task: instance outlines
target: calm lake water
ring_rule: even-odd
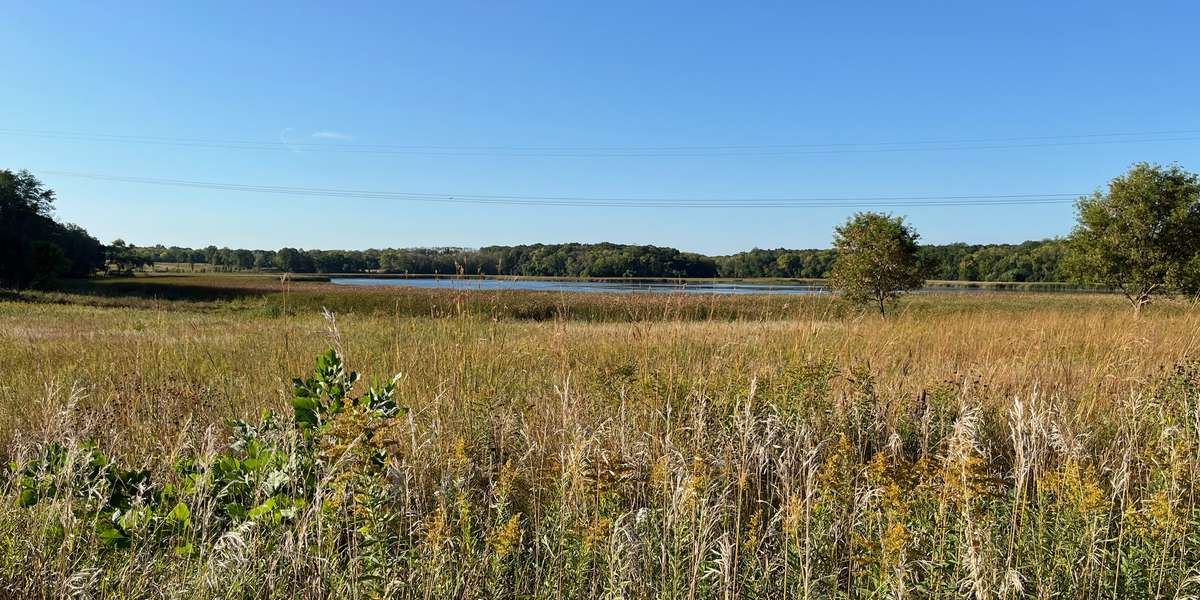
[[[518,290],[564,292],[621,293],[676,293],[733,295],[756,294],[795,294],[808,295],[829,293],[827,289],[819,285],[778,285],[702,282],[674,283],[639,281],[530,280],[493,279],[415,278],[411,279],[371,278],[331,278],[331,283],[343,285],[378,286],[400,286],[435,289],[480,290]]]
[[[363,286],[399,286],[432,289],[469,290],[517,290],[562,292],[609,293],[668,293],[738,295],[784,294],[791,295],[818,295],[831,293],[820,284],[761,284],[695,281],[684,283],[651,280],[645,281],[627,280],[594,281],[563,279],[565,280],[450,278],[416,277],[408,278],[363,277],[331,277],[330,282],[340,285]],[[916,293],[970,293],[996,291],[1014,291],[1048,293],[1088,292],[1102,291],[1082,289],[1065,284],[1039,284],[1032,287],[1023,287],[1019,284],[999,284],[986,286],[977,284],[955,285],[943,285],[933,284]]]

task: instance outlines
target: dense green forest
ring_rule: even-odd
[[[204,270],[237,271],[276,271],[300,273],[370,273],[449,274],[586,277],[743,278],[827,278],[837,255],[833,249],[757,249],[726,256],[707,256],[666,247],[607,243],[539,244],[477,248],[416,248],[353,250],[296,249],[260,250],[209,247],[201,248],[132,245],[118,239],[106,247],[78,226],[60,223],[52,217],[54,194],[30,173],[2,170],[0,178],[0,285],[17,288],[44,283],[58,277],[84,277],[102,270],[122,272],[174,263],[192,271],[202,264]],[[928,279],[943,280],[1038,282],[1066,280],[1064,265],[1065,241],[1055,239],[1011,244],[976,245],[960,244],[920,246],[918,259]]]
[[[273,270],[303,273],[347,273],[370,272],[425,274],[458,274],[591,277],[723,277],[826,278],[836,255],[832,249],[757,249],[726,256],[708,256],[655,246],[574,243],[484,247],[479,249],[447,248],[372,249],[360,251],[302,249],[256,250],[209,247],[200,249],[161,246],[131,247],[118,240],[109,248],[111,261],[124,267],[137,267],[155,263],[177,263],[212,266],[221,270]],[[969,244],[927,245],[920,248],[920,257],[930,279],[982,281],[1062,281],[1065,277],[1060,267],[1065,248],[1062,240],[1043,240],[1014,244],[973,245]]]
[[[43,284],[58,277],[77,277],[90,275],[104,265],[104,252],[102,244],[77,225],[57,221],[53,216],[54,192],[44,187],[39,180],[26,171],[0,170],[0,286],[18,288]]]

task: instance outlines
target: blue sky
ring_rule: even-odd
[[[1076,193],[1093,191],[1137,161],[1175,162],[1200,171],[1200,84],[1196,35],[1200,4],[1107,2],[650,3],[642,2],[290,3],[18,3],[6,4],[0,24],[0,65],[9,83],[0,95],[0,168],[30,168],[59,193],[58,215],[103,239],[198,246],[344,248],[584,241],[650,243],[715,254],[759,247],[827,247],[833,227],[857,209],[840,207],[718,208],[472,205],[264,194],[83,179],[49,171],[260,185],[457,194],[645,198],[747,198]],[[1013,242],[1065,234],[1071,228],[1073,208],[1063,205],[899,207],[928,242]],[[710,151],[713,146],[857,144],[1187,130],[1137,143],[1084,143],[996,148],[732,155]],[[463,153],[463,147],[582,147],[584,156],[514,156],[508,151]],[[699,148],[695,155],[595,156],[604,148],[666,147]],[[417,154],[344,152],[365,145],[449,147],[450,152]],[[49,132],[164,137],[164,144],[45,135]],[[187,145],[192,139],[256,142],[251,149]]]

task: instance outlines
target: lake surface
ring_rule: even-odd
[[[775,285],[735,283],[701,282],[674,283],[651,281],[601,281],[567,280],[419,278],[339,278],[330,279],[333,284],[368,286],[400,286],[433,289],[474,290],[511,290],[567,292],[616,293],[674,293],[735,295],[758,294],[785,294],[804,295],[827,294],[828,290],[822,285],[782,284]]]
[[[667,280],[606,280],[594,281],[570,279],[508,279],[411,277],[350,277],[336,276],[329,279],[330,283],[353,286],[398,286],[431,289],[466,290],[488,290],[492,291],[515,290],[553,292],[612,293],[638,293],[744,295],[784,294],[789,295],[823,295],[831,292],[820,284],[784,283],[768,284],[696,281],[680,283]],[[966,293],[989,292],[1063,293],[1096,292],[1105,290],[1084,289],[1064,284],[1036,284],[1028,287],[1018,283],[981,284],[976,282],[965,282],[960,285],[932,284],[915,293]]]

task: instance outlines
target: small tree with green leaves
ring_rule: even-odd
[[[1069,238],[1065,269],[1071,280],[1077,283],[1106,286],[1121,291],[1131,304],[1136,314],[1158,294],[1195,293],[1200,289],[1200,177],[1175,165],[1168,167],[1139,163],[1127,173],[1112,180],[1107,191],[1081,198],[1077,203],[1078,223]]]
[[[917,255],[919,235],[902,218],[873,212],[863,212],[853,216],[844,224],[835,229],[834,249],[838,252],[830,274],[830,284],[833,289],[842,292],[846,300],[860,304],[874,304],[882,317],[886,315],[886,305],[907,291],[920,288],[924,282],[924,272]]]

